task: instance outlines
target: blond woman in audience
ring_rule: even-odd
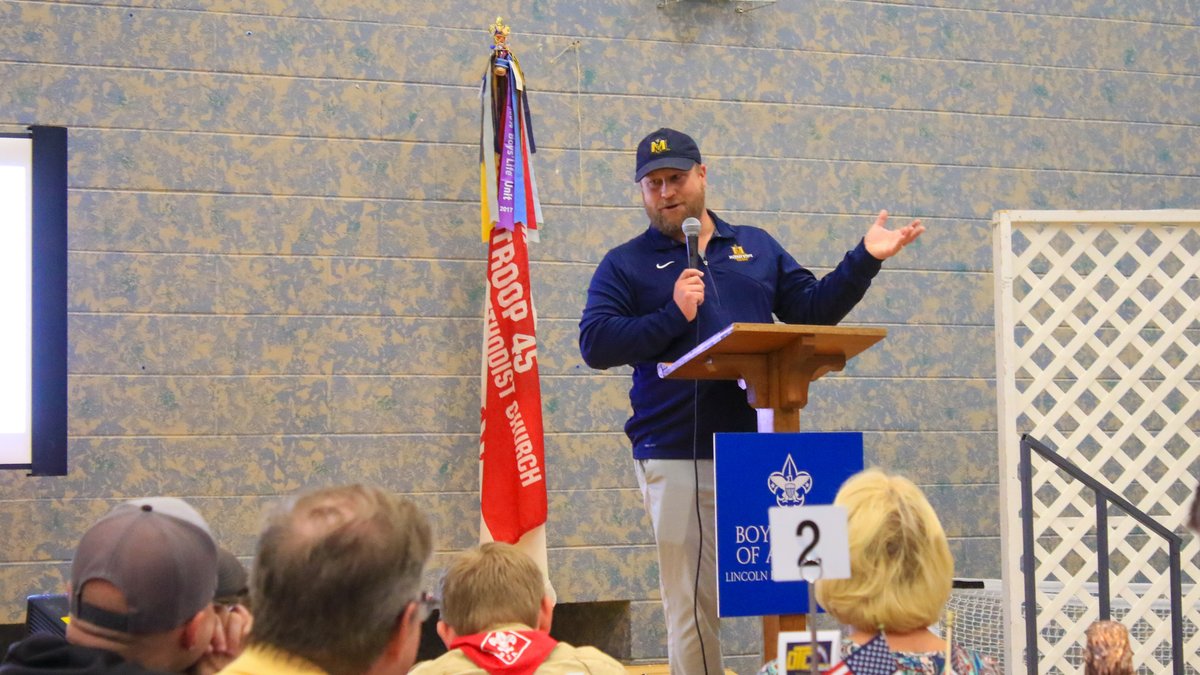
[[[894,673],[939,675],[945,671],[947,653],[953,673],[960,675],[991,675],[997,672],[994,660],[949,644],[929,628],[939,620],[952,588],[953,562],[941,523],[922,491],[908,479],[871,468],[849,478],[839,491],[834,503],[847,509],[851,572],[851,578],[816,581],[816,594],[821,606],[848,628],[848,639],[844,640],[843,655],[849,663],[867,658],[867,652],[895,664]]]

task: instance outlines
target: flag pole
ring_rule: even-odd
[[[518,61],[508,45],[509,29],[498,16],[491,28],[493,44],[481,87],[480,170],[482,240],[488,243],[481,367],[480,487],[481,516],[480,542],[503,541],[514,545],[531,557],[543,572],[547,596],[556,601],[556,594],[549,578],[546,534],[547,498],[541,398],[537,359],[536,314],[531,293],[528,241],[536,241],[542,217],[531,155],[536,152],[524,78]]]

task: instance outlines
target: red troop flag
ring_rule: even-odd
[[[528,241],[536,241],[541,214],[533,168],[529,160],[535,149],[523,77],[516,59],[507,46],[508,29],[498,18],[492,29],[495,44],[483,79],[480,159],[482,234],[488,245],[483,345],[480,437],[482,541],[499,540],[519,545],[546,571],[545,529],[547,502],[541,399],[537,359],[536,314],[531,294]]]
[[[483,519],[494,540],[514,543],[527,532],[545,523],[547,511],[540,387],[538,374],[534,311],[529,292],[528,252],[523,229],[509,230],[494,228],[489,245],[483,364],[484,387],[481,428],[481,451],[482,473],[481,498]]]

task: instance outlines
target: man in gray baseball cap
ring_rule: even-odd
[[[148,672],[181,673],[193,667],[206,655],[220,626],[213,609],[218,563],[217,548],[206,521],[190,506],[180,499],[162,497],[123,502],[98,521],[82,536],[72,563],[69,594],[70,616],[65,639],[54,635],[35,635],[12,646],[0,668],[1,675],[45,675],[55,673],[136,675]]]

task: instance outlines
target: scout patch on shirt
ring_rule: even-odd
[[[740,262],[745,262],[751,260],[754,256],[753,254],[747,253],[744,250],[740,245],[733,245],[731,248],[731,253],[728,259]]]

